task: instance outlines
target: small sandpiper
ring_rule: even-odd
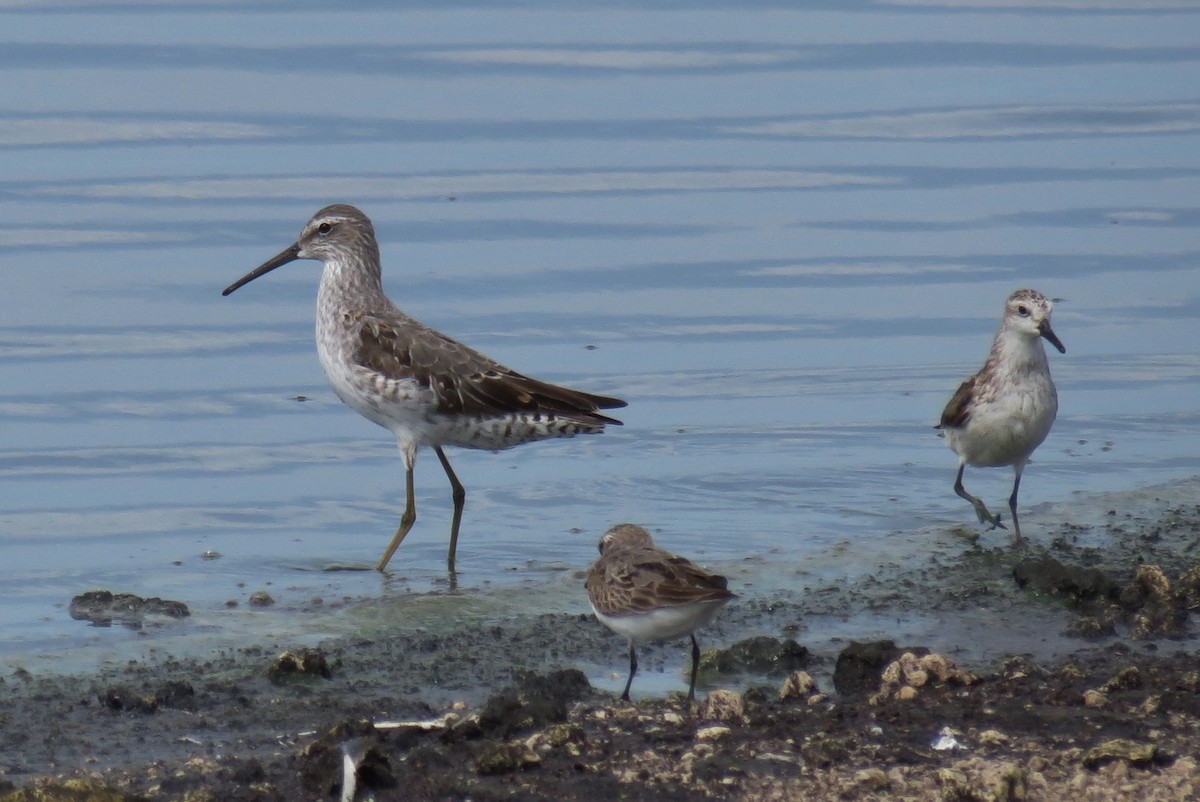
[[[454,507],[447,561],[453,573],[465,494],[442,449],[448,445],[495,451],[538,440],[604,431],[605,425],[622,423],[598,411],[627,406],[624,401],[558,386],[524,376],[409,317],[388,299],[382,288],[380,254],[372,222],[354,206],[338,204],[320,209],[304,227],[297,242],[223,290],[223,296],[283,265],[298,259],[313,259],[325,263],[317,297],[316,340],[319,359],[329,383],[340,399],[360,414],[394,433],[406,470],[406,506],[397,531],[377,566],[382,572],[416,519],[412,466],[421,446],[432,446],[451,484]]]
[[[1051,328],[1052,302],[1041,293],[1031,289],[1019,289],[1007,299],[1002,322],[983,367],[961,384],[943,411],[939,425],[949,446],[959,455],[959,466],[954,489],[957,494],[972,504],[981,522],[1006,529],[999,515],[993,515],[982,501],[965,490],[961,481],[966,466],[986,467],[1013,466],[1015,477],[1009,502],[1014,530],[1014,545],[1023,544],[1017,510],[1018,490],[1023,470],[1032,453],[1045,439],[1055,420],[1058,407],[1057,394],[1041,338],[1046,339],[1064,354],[1066,349]]]
[[[636,643],[665,641],[689,634],[692,646],[692,660],[688,699],[693,702],[700,652],[694,631],[711,620],[720,607],[736,596],[727,589],[727,578],[707,572],[688,560],[656,547],[649,532],[641,526],[626,523],[614,526],[604,533],[598,545],[601,556],[588,572],[586,586],[592,609],[600,622],[629,641],[630,669],[621,699],[628,701],[633,678],[637,670]]]

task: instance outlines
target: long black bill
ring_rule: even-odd
[[[1066,350],[1065,347],[1053,331],[1048,322],[1044,321],[1039,324],[1039,334],[1056,347],[1059,352],[1065,354]]]
[[[299,254],[300,246],[298,241],[251,272],[236,281],[223,290],[222,295],[227,296],[244,285],[283,265],[301,258]]]

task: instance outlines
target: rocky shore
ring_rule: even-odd
[[[1200,506],[1162,503],[1149,516],[1112,510],[1102,549],[1066,524],[1019,553],[994,536],[938,555],[920,570],[883,571],[859,586],[756,595],[749,592],[723,615],[707,641],[724,645],[705,654],[697,706],[686,705],[680,690],[664,697],[634,688],[633,705],[594,687],[583,670],[605,665],[622,678],[624,646],[587,616],[567,613],[465,617],[437,630],[362,630],[312,646],[278,643],[247,645],[194,660],[154,654],[125,665],[66,676],[17,671],[0,678],[0,800],[374,800],[611,799],[1182,800],[1200,798],[1200,675],[1194,614],[1200,600]],[[969,613],[968,634],[952,649],[915,642],[807,642],[805,617],[853,614],[862,608],[945,619],[947,628]],[[1061,622],[1044,635],[1053,644],[998,657],[990,647],[1006,628],[1032,620]],[[682,644],[649,649],[643,666],[677,672],[686,662]]]

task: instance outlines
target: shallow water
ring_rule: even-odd
[[[70,596],[97,587],[184,600],[196,615],[179,633],[191,641],[338,626],[336,614],[308,626],[287,613],[352,598],[444,592],[450,492],[433,456],[418,460],[418,522],[384,579],[370,568],[399,519],[403,470],[389,436],[342,406],[325,385],[311,342],[317,264],[297,263],[222,299],[220,289],[291,242],[310,213],[333,200],[359,204],[377,223],[389,294],[412,315],[523,372],[629,400],[623,426],[598,436],[531,445],[500,454],[450,453],[469,495],[459,551],[459,591],[485,600],[497,586],[570,587],[606,526],[629,519],[658,529],[660,543],[737,574],[799,567],[822,581],[855,580],[881,560],[904,562],[975,518],[951,490],[956,460],[931,429],[955,385],[983,361],[1005,295],[1027,285],[1060,299],[1053,322],[1068,351],[1050,356],[1062,403],[1058,423],[1026,473],[1021,493],[1027,536],[1090,508],[1078,495],[1150,488],[1200,473],[1200,235],[1200,52],[1194,48],[1200,13],[1183,3],[835,3],[799,12],[765,3],[633,5],[602,10],[568,2],[434,5],[396,12],[387,5],[80,3],[0,11],[0,265],[5,285],[0,337],[0,661],[23,664],[105,660],[156,639],[156,632],[88,628],[65,614]],[[967,487],[1001,507],[1012,480],[1007,470],[968,471]],[[247,595],[264,588],[279,602],[271,611],[248,610]]]

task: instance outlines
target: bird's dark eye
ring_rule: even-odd
[[[1029,308],[1023,305],[1020,305],[1017,310],[1019,315],[1023,317],[1028,317],[1030,313]]]
[[[322,222],[318,227],[318,233],[323,236],[327,235],[331,232],[332,228],[332,224],[327,222]]]

